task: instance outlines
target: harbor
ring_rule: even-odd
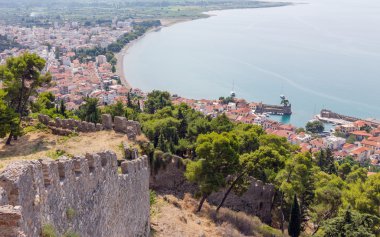
[[[315,115],[315,119],[325,123],[330,123],[336,125],[346,125],[360,120],[369,123],[371,126],[376,127],[380,126],[380,121],[373,119],[362,119],[354,117],[344,115],[336,113],[330,110],[324,109],[322,109],[320,113],[320,114]]]

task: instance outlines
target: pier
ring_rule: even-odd
[[[315,116],[316,118],[317,119],[323,122],[331,123],[339,125],[342,125],[347,124],[361,120],[362,121],[364,121],[371,125],[372,127],[376,127],[380,126],[380,121],[366,119],[362,119],[350,116],[342,115],[326,109],[322,109],[320,113],[320,114]]]
[[[257,105],[255,112],[258,113],[267,113],[277,115],[292,115],[291,104],[287,105],[273,105],[263,104],[261,103]]]

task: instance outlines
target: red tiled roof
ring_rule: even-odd
[[[364,147],[360,147],[356,149],[352,151],[351,150],[351,154],[358,155],[362,154],[364,152],[368,151],[368,148]]]
[[[368,137],[373,136],[365,131],[362,131],[358,130],[360,131],[355,131],[350,134],[352,134],[357,136],[361,136]]]

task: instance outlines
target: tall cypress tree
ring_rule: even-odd
[[[181,107],[178,112],[178,119],[180,120],[180,124],[178,130],[178,134],[180,138],[185,138],[187,133],[187,129],[188,125],[186,119],[183,114],[182,111]]]
[[[66,117],[66,107],[63,100],[61,100],[60,103],[60,114]]]
[[[130,94],[128,91],[127,98],[127,107],[132,108],[133,108],[133,107]]]
[[[297,237],[300,235],[301,229],[301,215],[299,206],[296,195],[294,195],[294,198],[291,210],[291,214],[289,223],[288,232],[291,237]]]
[[[158,142],[157,146],[161,151],[166,152],[167,152],[167,146],[164,136],[163,131],[161,128],[160,134],[158,138]]]

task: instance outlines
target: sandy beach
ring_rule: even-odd
[[[132,88],[132,86],[128,81],[125,75],[124,64],[124,58],[125,54],[127,54],[129,48],[131,47],[140,40],[142,39],[149,33],[160,30],[164,27],[168,27],[177,23],[193,20],[195,19],[160,19],[162,25],[160,27],[151,29],[147,31],[144,35],[133,41],[127,44],[119,53],[115,54],[115,56],[117,60],[116,70],[116,74],[120,77],[121,83],[128,88]]]

